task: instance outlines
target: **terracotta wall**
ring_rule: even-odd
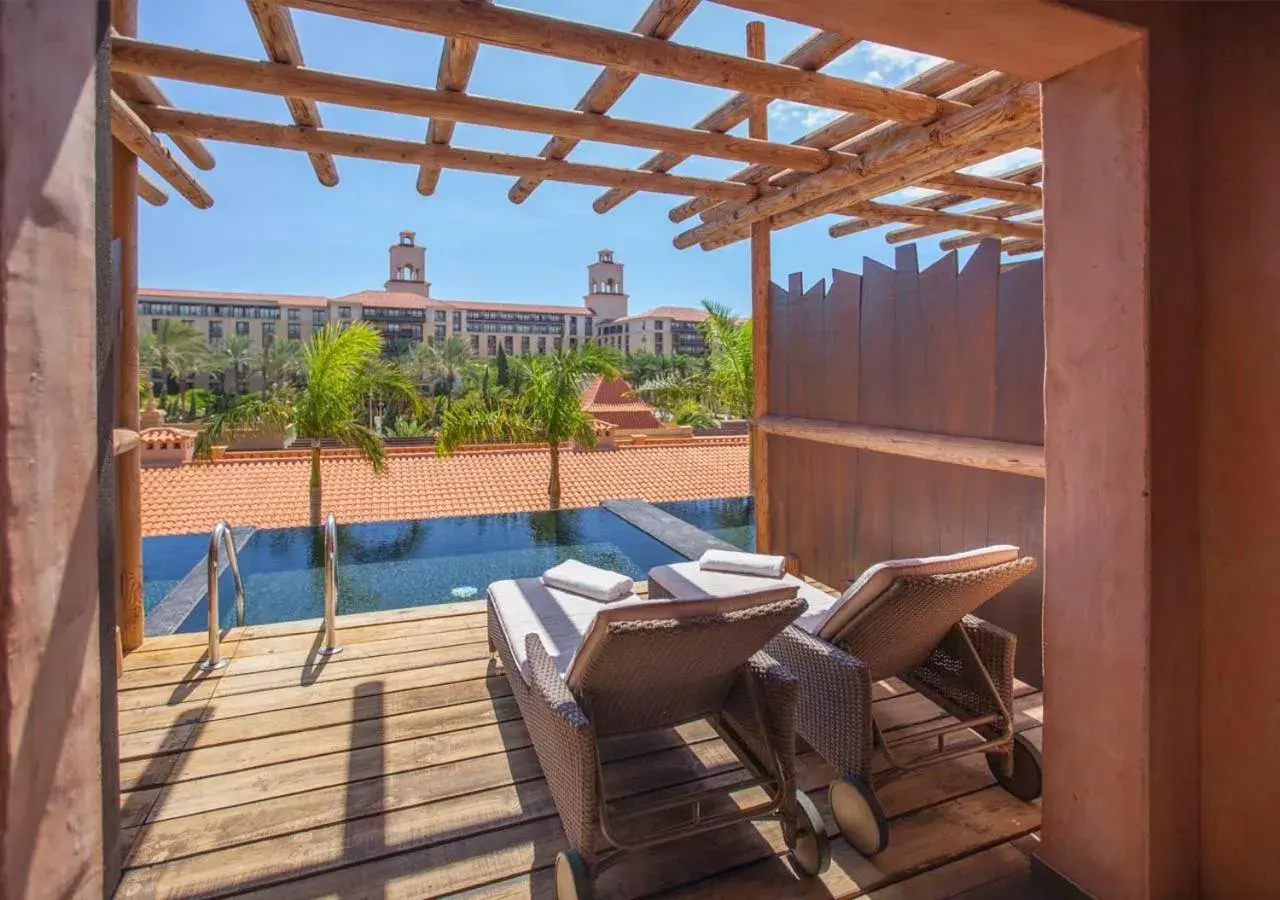
[[[1280,574],[1280,399],[1280,253],[1280,178],[1275,47],[1280,39],[1280,8],[1273,4],[1074,3],[1078,6],[1148,28],[1146,40],[1045,83],[1047,376],[1046,381],[1046,761],[1043,859],[1098,897],[1274,897],[1274,864],[1280,837],[1271,820],[1280,799],[1280,684],[1271,661],[1280,633],[1275,575]]]
[[[953,252],[920,272],[914,246],[899,247],[895,268],[864,259],[862,276],[836,271],[830,285],[821,280],[804,291],[802,277],[794,276],[787,292],[775,287],[772,301],[770,414],[1034,444],[1043,440],[1043,367],[1042,269],[1039,261],[1024,262],[1002,272],[997,242],[987,241],[960,268]],[[883,559],[950,553],[997,543],[1013,543],[1037,558],[1042,556],[1043,482],[1036,478],[770,436],[768,458],[774,552],[795,554],[803,572],[837,588]],[[978,614],[1018,634],[1017,675],[1035,685],[1041,682],[1041,577],[1037,571],[987,603]]]
[[[0,3],[0,321],[0,683],[0,831],[3,835],[0,897],[102,897],[102,808],[99,685],[98,462],[95,293],[95,68],[99,4],[91,0]]]
[[[1280,832],[1274,821],[1280,805],[1280,672],[1276,662],[1280,639],[1280,112],[1280,8],[1275,4],[1207,4],[1195,33],[1198,53],[1189,66],[1199,74],[1197,131],[1200,166],[1196,181],[1201,272],[1202,362],[1200,456],[1202,585],[1201,622],[1201,842],[1204,894],[1211,897],[1275,896],[1280,890]]]

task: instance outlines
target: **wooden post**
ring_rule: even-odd
[[[754,387],[753,396],[753,420],[768,416],[771,265],[771,227],[767,218],[752,224],[750,241]],[[771,552],[773,540],[768,478],[767,435],[755,426],[753,421],[751,432],[752,465],[751,474],[755,510],[756,546],[760,552]],[[764,140],[768,138],[768,99],[760,98],[753,106],[748,119],[749,138]],[[765,27],[762,21],[751,21],[747,27],[747,54],[754,59],[765,59]]]
[[[136,433],[139,429],[138,385],[139,381],[137,306],[137,188],[138,170],[136,157],[118,142],[112,141],[112,240],[120,297],[119,371],[116,426]],[[144,634],[142,586],[140,483],[140,453],[136,449],[116,456],[116,539],[119,580],[117,607],[122,648],[126,653],[142,644]],[[117,31],[132,37],[137,31],[137,0],[112,0],[112,22]]]

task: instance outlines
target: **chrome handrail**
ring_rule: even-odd
[[[219,555],[222,547],[226,548],[229,567],[232,573],[236,597],[236,625],[244,625],[244,589],[238,566],[238,561],[232,533],[225,521],[219,521],[214,525],[210,538],[207,560],[208,647],[207,658],[200,663],[200,668],[207,671],[221,668],[228,663],[220,657],[219,573]]]
[[[343,649],[337,642],[336,629],[336,621],[338,594],[337,590],[336,561],[337,534],[335,516],[331,513],[325,517],[324,524],[325,577],[324,588],[324,642],[318,652],[326,656],[338,653]]]

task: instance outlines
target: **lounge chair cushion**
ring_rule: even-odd
[[[535,577],[494,582],[487,591],[516,664],[527,682],[529,678],[525,636],[536,633],[562,676],[567,671],[571,660],[581,643],[598,611],[606,607],[601,603],[583,596],[548,587]],[[623,604],[638,599],[634,595],[617,603]]]
[[[824,622],[831,608],[837,604],[838,599],[792,575],[786,573],[779,579],[702,569],[697,561],[655,567],[649,572],[649,580],[662,586],[668,593],[685,600],[706,600],[747,595],[758,595],[763,590],[772,601],[798,596],[807,602],[807,610],[796,620],[795,625],[812,633]]]
[[[948,555],[923,558],[910,558],[885,561],[869,567],[839,598],[821,621],[813,620],[807,630],[824,639],[834,639],[854,624],[859,615],[884,593],[897,578],[918,575],[952,574],[1010,562],[1018,558],[1019,548],[1009,545],[995,545]]]

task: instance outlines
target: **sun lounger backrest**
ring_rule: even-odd
[[[803,599],[762,599],[750,595],[706,601],[663,601],[601,609],[569,668],[565,682],[583,703],[598,735],[623,733],[678,724],[720,710],[728,691],[746,662],[806,609]]]
[[[918,574],[895,574],[886,588],[859,609],[844,628],[832,634],[824,630],[824,637],[868,664],[873,680],[902,675],[924,661],[952,627],[1010,584],[1034,570],[1035,559],[1025,557],[955,571]]]

